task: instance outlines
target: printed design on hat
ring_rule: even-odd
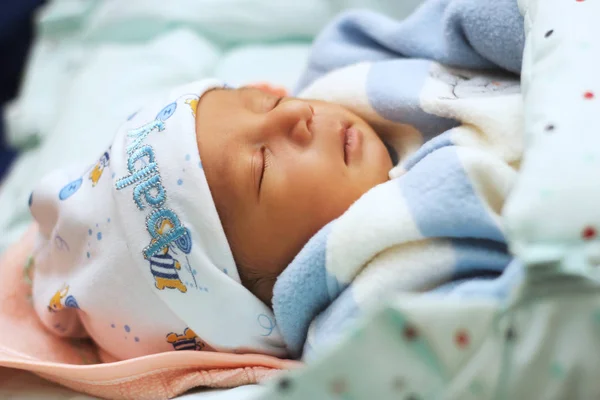
[[[130,141],[126,148],[128,175],[117,179],[115,186],[118,191],[131,187],[133,200],[138,210],[148,212],[146,216],[146,229],[150,237],[149,243],[143,250],[142,255],[149,263],[149,269],[154,279],[155,286],[158,290],[173,289],[177,290],[181,293],[186,293],[189,289],[182,281],[180,277],[183,255],[187,263],[186,270],[193,271],[187,256],[192,250],[192,243],[190,231],[185,227],[176,213],[171,209],[164,207],[168,197],[167,192],[163,184],[154,149],[151,145],[143,143],[147,136],[154,131],[162,132],[165,128],[165,122],[173,115],[177,108],[177,103],[173,102],[164,107],[157,115],[155,119],[138,128],[129,131],[126,136]],[[194,286],[199,289],[195,276],[192,275]],[[184,254],[179,253],[177,249]]]
[[[59,199],[63,201],[67,199],[77,192],[81,186],[83,181],[83,178],[79,178],[69,183],[62,188],[59,193]]]
[[[185,103],[188,104],[191,109],[192,114],[195,119],[196,115],[196,110],[198,106],[199,98],[195,96],[195,97],[185,100]]]
[[[175,112],[177,107],[177,103],[173,102],[164,107],[156,116],[156,120],[164,122],[165,121],[171,117]]]
[[[270,336],[275,328],[276,328],[276,324],[275,323],[270,317],[265,314],[259,314],[257,317],[257,321],[260,326],[264,329],[264,333],[261,334],[261,336]]]
[[[110,160],[110,156],[107,150],[101,157],[93,167],[88,176],[92,183],[92,187],[95,187],[102,175],[105,168],[109,166]]]
[[[194,350],[199,351],[204,349],[206,345],[190,328],[186,328],[181,335],[172,332],[166,335],[166,341],[171,344],[176,351],[187,350]]]
[[[181,268],[181,263],[172,254],[176,254],[171,243],[167,245],[149,258],[151,272],[155,280],[156,289],[163,290],[167,288],[177,289],[183,293],[187,292],[187,288],[180,279],[178,272]],[[163,219],[157,233],[162,236],[168,231],[172,229],[173,225],[169,219]],[[157,239],[152,239],[151,243],[155,243]]]
[[[49,312],[57,312],[62,310],[65,308],[72,308],[79,309],[79,306],[74,296],[68,295],[69,287],[68,285],[63,285],[63,287],[54,294],[51,298],[47,307]]]
[[[54,237],[54,243],[55,247],[58,251],[65,252],[70,252],[70,247],[68,243],[63,237],[58,234],[57,233]]]

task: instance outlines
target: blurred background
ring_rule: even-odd
[[[3,61],[0,65],[0,108],[3,108],[8,101],[16,96],[23,68],[33,35],[33,12],[44,2],[41,0],[25,0],[21,1],[5,1],[3,11],[0,15],[0,51]],[[0,123],[0,179],[3,177],[15,155],[15,151],[9,147],[5,139],[4,124]]]
[[[335,15],[349,8],[367,8],[384,13],[393,18],[403,18],[415,9],[419,0],[128,0],[4,0],[0,21],[0,45],[2,52],[0,83],[1,120],[0,133],[0,253],[23,233],[30,221],[27,204],[30,192],[39,179],[53,169],[76,165],[81,169],[94,162],[106,148],[120,123],[139,108],[148,97],[161,93],[176,85],[208,77],[218,77],[233,86],[264,81],[292,90],[306,63],[312,40]]]

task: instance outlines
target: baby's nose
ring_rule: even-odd
[[[311,141],[312,135],[309,128],[314,112],[312,106],[307,102],[300,100],[293,99],[282,102],[268,114],[268,125],[270,130],[272,129],[273,133],[277,132],[277,136],[284,135],[300,145],[306,145]]]

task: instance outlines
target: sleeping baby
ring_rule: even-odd
[[[101,152],[98,161],[86,169],[62,170],[48,175],[31,194],[30,209],[40,228],[34,256],[35,264],[33,290],[34,308],[45,326],[55,334],[67,337],[90,337],[104,350],[119,360],[171,350],[201,350],[262,353],[286,357],[287,351],[271,309],[272,288],[278,276],[319,229],[345,212],[351,204],[372,188],[388,179],[393,154],[366,121],[347,109],[333,103],[284,97],[275,90],[246,87],[235,90],[213,80],[204,80],[178,88],[130,116],[117,133],[109,149]]]

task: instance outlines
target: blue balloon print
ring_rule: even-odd
[[[262,334],[260,335],[262,336],[270,336],[276,326],[275,324],[270,317],[265,314],[259,314],[257,318],[258,324],[268,333]]]
[[[177,103],[173,102],[166,106],[157,114],[156,119],[161,121],[165,121],[173,115],[177,107]]]
[[[74,297],[75,296],[70,295],[66,297],[65,302],[65,307],[79,309],[78,303]]]
[[[186,254],[189,254],[191,251],[192,244],[190,231],[186,228],[185,229],[185,233],[175,240],[175,245],[182,251]]]
[[[127,121],[129,121],[139,112],[137,111],[133,113],[127,117]]]
[[[79,190],[83,181],[81,177],[71,182],[62,188],[60,192],[59,193],[59,199],[64,201],[70,197]]]
[[[124,329],[128,334],[131,330],[130,327],[128,325],[124,325]]]
[[[32,204],[32,202],[33,192],[32,192],[29,197],[28,202],[30,208]]]

